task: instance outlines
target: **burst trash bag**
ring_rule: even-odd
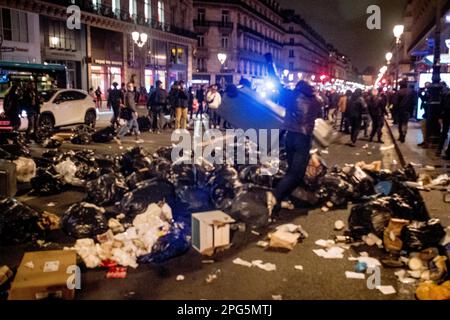
[[[85,181],[76,177],[76,172],[77,174],[78,169],[74,162],[69,159],[71,158],[67,158],[67,159],[63,161],[56,165],[55,164],[55,169],[57,173],[61,176],[62,180],[67,184],[77,187],[81,187],[85,185]]]
[[[0,145],[0,149],[1,148],[6,152],[10,154],[16,159],[19,157],[23,157],[30,158],[31,156],[31,152],[26,145],[22,143],[19,139],[12,144],[6,144]]]
[[[320,157],[315,153],[311,155],[305,174],[304,180],[304,184],[310,188],[314,188],[320,185],[320,179],[325,176],[328,170],[328,168],[323,159]]]
[[[385,199],[378,199],[372,201],[354,206],[351,211],[350,215],[348,219],[349,227],[352,237],[356,239],[361,239],[365,235],[372,233],[382,239],[384,230],[387,228],[390,220],[393,216],[391,209],[389,207],[389,202]]]
[[[113,140],[113,139],[116,135],[116,132],[114,128],[115,127],[109,126],[108,127],[101,129],[97,131],[91,135],[92,139],[93,142],[98,143],[107,143]]]
[[[157,173],[158,175],[159,176],[163,178],[170,179],[172,172],[172,166],[171,162],[163,158],[157,158],[152,161],[151,170],[153,172]]]
[[[239,193],[236,198],[232,200],[232,203],[230,208],[226,210],[234,219],[244,222],[251,228],[260,228],[268,225],[269,221],[269,211],[267,207],[266,195],[267,189],[259,187],[251,187]]]
[[[173,184],[166,179],[155,179],[144,181],[136,185],[136,189],[125,194],[121,202],[121,208],[125,214],[126,213],[133,215],[143,213],[151,203],[157,203],[161,201],[165,201],[169,204],[175,200],[175,190]]]
[[[42,168],[38,168],[37,172],[35,177],[31,179],[31,185],[33,190],[32,193],[41,196],[55,195],[61,193],[64,187],[64,184],[56,173],[52,173],[51,170],[47,170]]]
[[[360,198],[360,197],[373,195],[375,193],[374,186],[374,182],[373,178],[360,168],[355,166],[350,169],[348,176],[350,182],[354,187],[354,198]]]
[[[16,174],[17,182],[22,183],[29,183],[36,175],[36,164],[33,160],[33,159],[28,158],[20,157],[18,159],[13,161],[16,166]]]
[[[74,129],[74,133],[72,137],[71,138],[71,143],[79,145],[87,145],[91,143],[92,141],[92,137],[93,129],[90,127],[86,125],[81,125]]]
[[[61,147],[62,143],[62,141],[61,140],[49,137],[50,138],[46,138],[40,143],[43,148],[55,149]]]
[[[125,181],[122,177],[112,173],[104,175],[95,180],[88,181],[86,185],[87,201],[94,204],[102,206],[110,205],[116,202],[121,200],[123,196],[128,190]]]
[[[39,228],[38,223],[40,216],[35,210],[13,198],[5,198],[0,201],[0,245],[8,245],[24,243],[29,241],[41,234],[41,229]]]
[[[134,172],[142,169],[149,168],[152,162],[152,158],[146,150],[140,147],[134,147],[134,148],[126,152],[122,155],[121,160],[122,172],[127,176]]]
[[[151,130],[152,125],[150,121],[149,117],[145,116],[141,116],[137,118],[139,129],[142,132],[147,132]]]
[[[401,238],[403,242],[405,247],[411,250],[416,251],[420,251],[432,247],[437,247],[446,234],[444,229],[441,224],[439,219],[431,219],[428,221],[413,221],[407,226],[402,229]]]
[[[157,243],[153,246],[150,254],[142,256],[138,259],[139,263],[161,263],[168,260],[181,255],[188,251],[190,247],[190,231],[186,227],[184,223],[175,222],[171,227],[169,233],[165,235],[158,239]]]
[[[316,194],[322,204],[323,203],[329,202],[333,203],[334,207],[343,207],[347,205],[350,200],[352,200],[354,193],[354,189],[353,185],[352,185],[337,174],[333,173],[327,175],[320,179],[320,187]]]
[[[81,202],[73,205],[65,212],[62,218],[62,228],[67,234],[77,239],[86,238],[92,238],[107,231],[108,229],[108,221],[105,215],[105,209],[89,203]]]
[[[157,149],[155,153],[154,154],[155,159],[157,157],[162,158],[169,161],[172,161],[172,152],[173,148],[171,147],[162,147],[158,149]]]
[[[316,206],[319,202],[319,198],[317,194],[312,191],[309,191],[302,187],[298,187],[291,193],[290,198],[295,207],[299,208],[307,206]]]
[[[207,182],[208,175],[205,169],[199,165],[193,164],[178,164],[172,166],[170,174],[170,180],[177,186],[188,186],[192,187],[195,186],[202,187],[206,186]]]
[[[13,160],[17,158],[13,156],[13,155],[2,148],[0,146],[0,159],[11,160]]]

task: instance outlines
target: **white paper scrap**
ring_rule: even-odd
[[[346,278],[349,279],[365,279],[365,274],[363,273],[359,273],[348,271],[346,271],[345,274]]]
[[[377,286],[376,289],[377,289],[385,295],[395,294],[396,292],[395,288],[392,286]]]

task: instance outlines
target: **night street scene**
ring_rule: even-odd
[[[0,306],[15,300],[159,300],[179,301],[166,310],[166,318],[195,315],[197,319],[219,316],[258,318],[276,316],[278,303],[318,300],[387,301],[450,300],[450,86],[450,0],[183,0],[0,0]],[[210,301],[223,301],[214,308],[204,307]]]

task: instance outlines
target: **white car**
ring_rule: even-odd
[[[98,115],[94,100],[86,91],[75,89],[59,89],[57,90],[45,91],[40,93],[43,100],[41,107],[41,112],[38,124],[41,129],[48,130],[52,130],[55,128],[80,124],[85,124],[94,127],[98,118]],[[24,110],[20,116],[20,126],[19,130],[23,131],[27,129],[28,123],[26,112]],[[3,112],[3,98],[0,102],[0,113]]]
[[[47,129],[52,129],[56,127],[60,127],[81,124],[85,124],[95,128],[96,121],[98,117],[93,98],[86,91],[74,89],[61,89],[61,90],[41,92],[44,101],[41,107],[41,113],[39,119],[39,127]]]

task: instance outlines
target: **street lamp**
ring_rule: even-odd
[[[389,53],[386,53],[385,57],[388,65],[389,65],[393,57],[393,54],[391,52],[387,52]]]
[[[396,39],[396,84],[395,86],[397,90],[398,88],[399,68],[399,53],[400,49],[401,37],[403,35],[404,31],[404,25],[396,25],[393,30],[394,35]]]
[[[136,45],[140,48],[142,48],[145,44],[147,42],[148,36],[146,33],[139,33],[138,31],[134,31],[133,33],[132,31],[132,38]]]
[[[222,66],[224,65],[227,59],[227,54],[223,53],[218,53],[217,58],[218,56],[218,59]]]

